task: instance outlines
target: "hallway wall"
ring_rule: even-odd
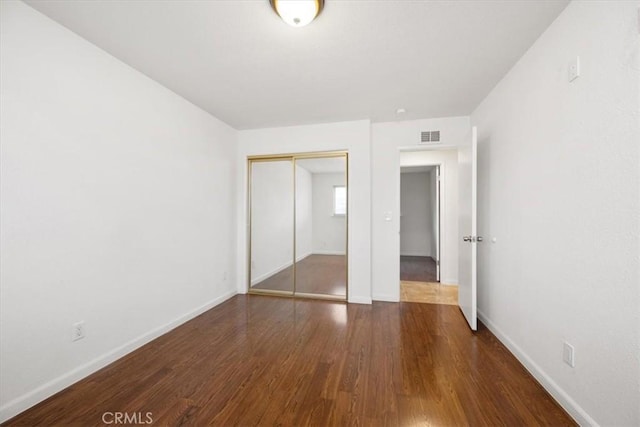
[[[432,249],[435,244],[435,236],[433,235],[432,194],[431,175],[427,172],[401,172],[401,179],[400,255],[431,257],[436,256]]]

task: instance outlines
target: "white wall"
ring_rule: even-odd
[[[313,254],[342,255],[346,253],[346,220],[345,216],[333,216],[333,198],[334,186],[346,185],[344,173],[315,173],[312,175],[313,185]]]
[[[430,176],[428,172],[401,172],[401,181],[400,255],[431,257],[436,254],[431,252],[435,239],[432,228],[431,189]]]
[[[348,122],[239,131],[238,136],[239,140],[237,155],[237,178],[239,191],[237,197],[237,215],[238,219],[237,240],[237,260],[238,292],[247,292],[246,264],[247,236],[246,182],[247,178],[246,161],[247,156],[265,154],[349,150],[349,214],[348,239],[349,243],[348,256],[348,301],[358,303],[371,303],[371,193],[370,124],[368,120]]]
[[[372,124],[372,146],[371,154],[372,172],[372,292],[374,300],[399,301],[399,255],[400,251],[399,234],[400,182],[400,149],[424,149],[428,147],[418,145],[421,130],[440,130],[442,143],[438,147],[445,148],[453,148],[463,145],[468,145],[470,122],[468,117],[445,118]],[[443,280],[457,284],[457,266],[449,271],[451,275],[455,270],[455,277],[442,275]],[[457,229],[454,238],[457,246]],[[411,166],[413,162],[408,162],[405,166]],[[390,214],[390,221],[385,220]],[[457,228],[457,218],[455,222]]]
[[[293,165],[292,161],[275,161],[271,162],[252,162],[251,181],[251,282],[252,286],[260,282],[293,264],[294,225],[294,186]]]
[[[134,70],[24,4],[2,0],[0,15],[1,206],[0,339],[0,421],[5,420],[235,293],[235,242],[234,223],[235,151],[236,131]],[[70,342],[72,323],[85,320],[86,339]]]
[[[479,245],[479,311],[482,319],[495,332],[581,424],[640,426],[640,255],[640,118],[640,59],[637,1],[572,2],[471,115],[479,130],[479,231],[483,236],[496,236],[497,242]],[[567,82],[568,62],[579,54],[582,75],[572,83]],[[562,362],[562,341],[570,342],[575,348],[575,369]]]
[[[304,168],[296,165],[296,180],[295,184],[296,190],[296,258],[298,261],[306,257],[312,253],[313,245],[313,226],[314,222],[313,207],[314,200],[312,174]]]

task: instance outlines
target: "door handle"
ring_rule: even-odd
[[[463,239],[463,241],[468,242],[472,242],[470,243],[477,242],[482,242],[483,240],[484,239],[480,236],[464,236]]]
[[[463,241],[467,242],[471,242],[472,241],[472,237],[470,236],[464,236],[463,239]]]

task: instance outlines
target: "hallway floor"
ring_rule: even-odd
[[[400,281],[400,302],[426,303],[437,304],[454,305],[458,305],[458,286],[452,285],[443,285],[439,283],[429,282]]]
[[[428,282],[437,282],[436,267],[436,263],[434,259],[430,257],[420,256],[400,256],[400,280],[405,281]]]

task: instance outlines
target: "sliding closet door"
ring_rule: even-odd
[[[347,234],[348,214],[347,153],[341,152],[308,153],[249,158],[249,216],[250,220],[249,241],[249,292],[340,300],[347,300]]]
[[[345,154],[334,156],[325,156],[316,158],[302,157],[295,159],[296,188],[295,192],[296,246],[295,295],[346,300],[347,293],[347,160]]]
[[[293,295],[294,288],[294,184],[293,161],[290,157],[285,159],[253,160],[249,162],[249,198],[250,220],[250,255],[249,266],[250,288],[252,292]]]

